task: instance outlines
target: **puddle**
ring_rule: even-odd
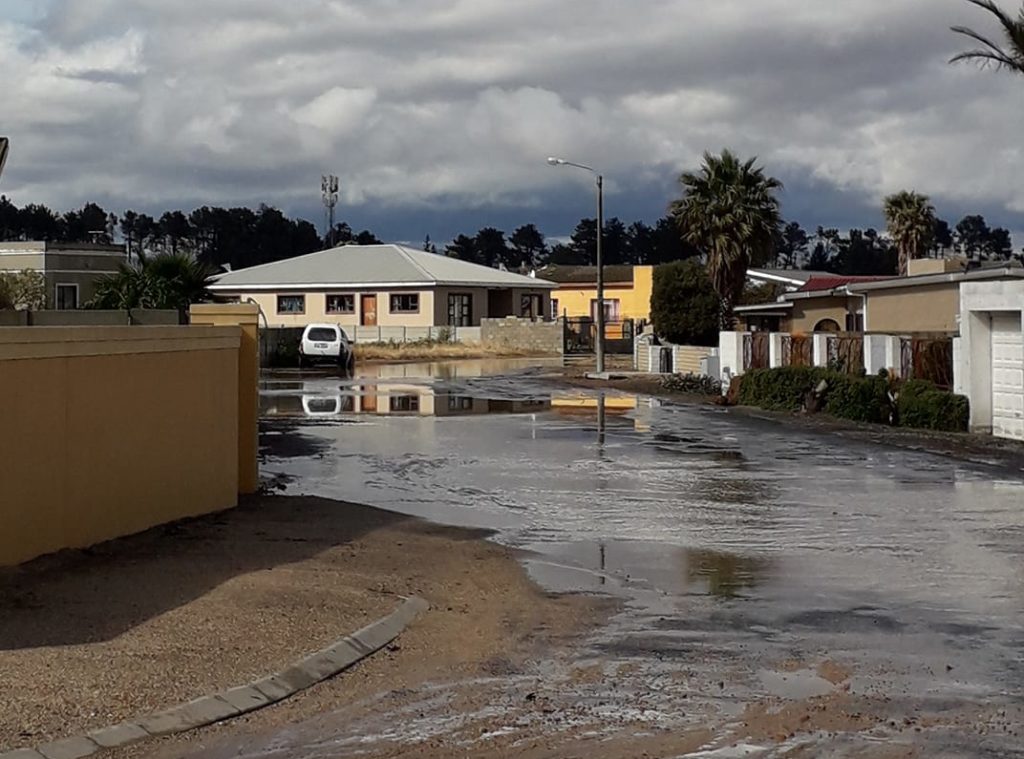
[[[538,674],[550,680],[552,701],[601,733],[640,723],[659,730],[732,725],[750,700],[811,701],[835,692],[837,686],[816,669],[823,657],[838,659],[851,672],[850,697],[881,699],[892,715],[1024,705],[1024,483],[1003,475],[995,482],[986,466],[787,428],[780,424],[630,395],[554,392],[528,364],[478,364],[381,366],[355,378],[268,376],[263,385],[265,473],[288,476],[287,491],[361,502],[446,523],[497,530],[495,540],[526,551],[525,565],[533,578],[550,590],[611,594],[623,600],[624,608],[577,652],[578,662],[599,663],[620,675],[594,684],[578,684],[551,662],[537,662]],[[862,756],[861,734],[827,730],[799,755]],[[409,706],[421,730],[435,736],[445,732],[447,701],[425,699]],[[780,746],[762,748],[755,743],[707,747],[703,756],[783,756]],[[400,725],[353,724],[348,739],[386,729],[393,740],[414,740]],[[949,727],[972,751],[942,756],[986,756],[990,748]],[[487,705],[508,705],[510,683],[498,679]],[[1017,739],[1006,739],[991,756],[1011,755]],[[511,705],[508,730],[519,729]],[[913,734],[909,740],[925,746],[929,738]],[[807,663],[793,670],[781,665],[794,660]]]

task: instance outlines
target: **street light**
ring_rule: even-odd
[[[592,167],[555,157],[549,157],[547,161],[549,165],[557,167],[562,166],[567,166],[587,171],[595,175],[597,187],[597,227],[596,250],[597,278],[597,319],[596,354],[596,369],[599,373],[604,372],[605,315],[604,300],[604,279],[602,250],[603,246],[603,224],[604,218],[603,195],[603,176]]]

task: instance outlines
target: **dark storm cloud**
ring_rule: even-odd
[[[1005,76],[945,64],[961,43],[947,29],[956,22],[985,26],[986,19],[961,0],[859,0],[843,3],[796,0],[576,0],[417,0],[209,0],[200,5],[159,0],[55,0],[33,27],[0,22],[0,62],[9,86],[0,123],[15,145],[2,189],[20,202],[43,201],[65,208],[102,195],[113,205],[268,202],[316,216],[319,173],[330,170],[342,175],[344,207],[379,222],[403,213],[423,222],[393,224],[396,232],[457,218],[542,218],[565,228],[586,209],[586,179],[545,167],[542,158],[553,152],[600,164],[609,176],[609,199],[628,217],[654,218],[664,210],[679,170],[695,165],[702,150],[728,147],[759,156],[769,170],[787,181],[785,208],[807,224],[879,224],[876,210],[883,194],[910,186],[931,194],[941,208],[988,208],[1001,223],[1024,228],[1024,157],[1017,134],[1024,110],[1024,83]]]

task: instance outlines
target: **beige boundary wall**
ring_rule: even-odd
[[[237,326],[129,327],[33,327],[0,329],[0,526],[0,566],[8,566],[66,548],[84,547],[176,520],[235,507],[239,493],[252,484],[240,470],[241,450],[252,448],[251,472],[255,473],[255,410],[246,420],[247,392],[240,393],[240,378],[250,371],[254,407],[257,375],[239,359],[244,353],[244,328]],[[240,444],[240,429],[252,427],[253,445]]]

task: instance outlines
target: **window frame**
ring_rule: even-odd
[[[276,315],[297,315],[301,316],[306,314],[306,294],[277,294],[275,298]],[[301,300],[301,310],[281,310],[282,299],[294,298]]]
[[[389,314],[416,314],[420,313],[421,307],[421,293],[417,292],[413,293],[389,293]],[[415,298],[415,308],[396,308],[396,300],[402,298]]]
[[[80,305],[80,284],[71,282],[57,282],[54,286],[54,310],[77,310]],[[59,296],[61,288],[74,288],[74,306],[70,308],[60,307],[60,298]]]
[[[461,292],[449,292],[447,299],[447,316],[448,326],[457,328],[464,327],[471,327],[473,324],[473,294]],[[461,312],[457,313],[456,309],[461,304]],[[456,323],[463,321],[465,323]]]
[[[356,294],[348,292],[333,292],[331,293],[325,293],[324,308],[324,313],[330,315],[354,315],[356,312]],[[330,307],[330,298],[350,298],[351,308],[347,310],[332,310]]]
[[[520,298],[520,317],[533,319],[544,318],[543,311],[543,295],[535,293],[521,293]],[[529,301],[528,305],[525,304]]]
[[[605,318],[604,320],[606,324],[611,323],[618,323],[622,321],[621,314],[621,299],[617,298],[606,298],[604,300]],[[597,298],[593,298],[590,305],[591,319],[596,322],[597,318]]]

